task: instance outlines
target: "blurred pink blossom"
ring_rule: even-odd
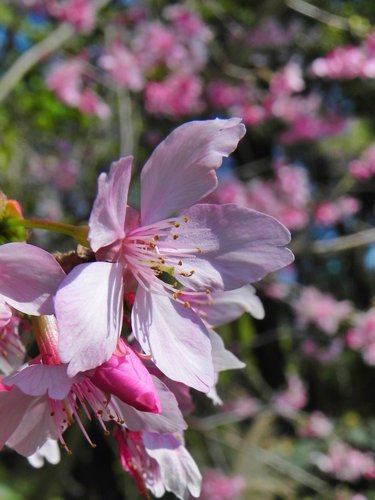
[[[263,180],[259,178],[255,179],[246,185],[234,177],[225,180],[221,182],[216,190],[207,197],[206,202],[219,204],[228,203],[236,203],[271,215],[278,219],[290,229],[300,230],[308,224],[308,206],[310,199],[309,179],[306,170],[292,165],[286,165],[283,161],[279,161],[274,165],[275,171],[275,180]]]
[[[331,295],[320,292],[317,288],[311,286],[303,288],[298,299],[294,300],[292,306],[296,314],[296,322],[299,328],[305,328],[309,323],[314,325],[325,333],[329,335],[335,334],[340,324],[352,311],[352,304],[348,301],[338,301]]]
[[[342,481],[353,482],[357,481],[363,478],[371,479],[375,478],[375,463],[373,455],[353,448],[342,442],[335,441],[331,444],[327,454],[315,453],[312,456],[312,462],[322,471],[333,476]]]
[[[354,327],[350,330],[348,332],[346,336],[347,345],[353,349],[360,350],[363,358],[366,363],[370,365],[375,365],[375,308],[372,308],[365,313],[356,315],[354,321]]]
[[[308,222],[308,204],[310,200],[309,181],[306,171],[301,168],[280,162],[275,165],[276,179],[266,181],[257,179],[249,183],[247,194],[247,206],[267,213],[277,218],[289,228],[297,230],[306,226]]]
[[[339,134],[345,129],[347,122],[345,118],[336,115],[323,117],[313,116],[301,115],[292,123],[290,129],[280,135],[280,141],[286,144],[290,144],[302,140],[308,140],[308,141],[320,139],[320,138]]]
[[[266,296],[272,299],[279,300],[285,299],[289,293],[290,291],[290,285],[286,283],[276,282],[277,281],[269,283],[268,283],[263,286],[263,290]]]
[[[282,120],[288,123],[292,123],[298,120],[302,122],[302,117],[313,117],[317,114],[321,105],[321,98],[316,94],[310,94],[308,97],[292,95],[285,93],[279,94],[270,92],[263,101],[263,106],[269,115]]]
[[[246,487],[246,481],[244,477],[239,475],[233,476],[228,476],[211,469],[207,469],[203,474],[203,478],[201,495],[199,497],[200,500],[236,500]]]
[[[284,416],[289,417],[306,405],[308,399],[306,387],[301,379],[296,375],[289,375],[287,383],[287,389],[284,390],[277,393],[273,399],[273,405],[276,412]]]
[[[351,45],[337,47],[330,51],[325,57],[321,57],[312,62],[311,69],[311,73],[315,76],[324,78],[335,79],[375,78],[375,67],[374,32],[372,32],[362,45],[356,47]]]
[[[299,427],[298,431],[299,435],[303,437],[316,438],[324,438],[328,436],[332,433],[333,429],[333,424],[331,420],[320,411],[314,411],[309,415],[307,420]]]
[[[305,340],[301,345],[301,349],[304,355],[307,357],[314,359],[323,364],[329,363],[335,360],[339,357],[341,353],[343,348],[343,342],[339,339],[335,338],[327,347],[320,347],[314,340],[310,339]]]
[[[274,94],[291,94],[296,92],[300,92],[304,89],[305,85],[302,72],[302,68],[298,63],[294,61],[290,61],[280,70],[273,74],[270,84],[270,92]]]
[[[139,25],[132,41],[132,45],[135,55],[136,53],[143,68],[151,68],[162,64],[166,65],[169,69],[175,68],[177,62],[184,58],[185,54],[185,50],[178,42],[176,33],[169,27],[158,21],[152,22],[145,22]]]
[[[207,41],[212,38],[212,34],[207,25],[205,25],[199,17],[185,6],[181,4],[168,5],[163,11],[163,17],[172,22],[178,32],[183,34],[187,38],[193,37],[202,40]]]
[[[230,109],[230,114],[233,116],[241,116],[245,124],[249,126],[254,126],[260,123],[266,119],[267,115],[263,107],[259,105],[249,102],[245,102],[245,103],[234,106]]]
[[[245,87],[241,85],[232,85],[223,80],[215,80],[208,83],[207,92],[208,98],[212,106],[220,108],[225,108],[241,103],[246,96],[247,92]]]
[[[82,91],[79,102],[78,107],[81,112],[88,115],[92,115],[96,116],[101,119],[107,119],[112,114],[109,107],[91,88],[87,88]]]
[[[51,69],[47,75],[46,80],[47,87],[56,94],[57,97],[64,103],[70,106],[78,108],[83,114],[94,115],[102,119],[108,118],[110,114],[110,109],[106,103],[89,87],[83,85],[83,76],[85,68],[85,61],[78,57],[66,61],[55,64]]]
[[[349,163],[349,172],[351,176],[359,180],[366,180],[375,175],[375,144],[371,144],[368,148],[364,150],[359,159],[354,160]]]
[[[61,21],[65,21],[71,24],[80,32],[87,33],[93,30],[96,20],[96,10],[95,3],[91,0],[65,0],[61,1],[51,0],[47,0],[46,4],[49,14],[55,17]]]
[[[73,58],[66,61],[55,64],[51,69],[47,75],[46,82],[48,88],[53,91],[62,102],[71,106],[77,106],[79,105],[81,89],[81,77],[84,67],[84,61],[79,58]]]
[[[349,46],[344,46],[340,47],[336,47],[325,56],[317,59],[312,63],[311,70],[312,74],[319,77],[335,79],[350,79],[362,76],[365,70],[366,62],[366,57],[360,48]]]
[[[114,41],[100,58],[99,63],[110,75],[117,84],[134,91],[140,91],[144,85],[144,79],[138,59],[127,47],[118,41]]]
[[[319,203],[316,207],[314,214],[316,222],[323,225],[333,225],[345,218],[350,216],[356,213],[360,208],[360,202],[355,198],[348,196],[343,196],[333,201],[327,201]]]
[[[202,111],[205,106],[201,98],[202,88],[202,83],[200,79],[194,75],[186,73],[179,73],[177,74],[172,74],[164,80],[160,82],[155,82],[151,81],[146,84],[145,93],[145,105],[148,112],[153,114],[170,116],[174,118],[193,115]]]

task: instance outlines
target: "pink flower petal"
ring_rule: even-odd
[[[66,275],[52,255],[38,247],[24,243],[9,243],[0,246],[0,293],[8,304],[21,312],[32,315],[54,314],[53,297],[59,285]]]
[[[234,290],[214,292],[210,294],[210,299],[208,303],[199,306],[198,314],[201,314],[206,323],[212,326],[218,326],[232,321],[240,317],[243,313],[248,312],[256,319],[264,319],[264,308],[259,298],[256,294],[256,290],[250,285],[245,286]]]
[[[12,316],[12,311],[10,307],[5,303],[4,299],[0,296],[0,328],[2,328],[8,324]]]
[[[180,227],[178,242],[179,246],[184,249],[194,249],[199,248],[200,252],[191,257],[182,258],[183,265],[176,278],[188,287],[200,290],[209,289],[231,290],[261,279],[267,274],[277,270],[291,263],[294,257],[290,250],[284,247],[290,240],[290,233],[282,224],[272,217],[259,212],[232,204],[220,205],[201,204],[193,207],[185,212],[189,222]],[[191,277],[184,277],[182,273],[190,273],[194,271]]]
[[[53,399],[62,400],[67,396],[71,388],[72,384],[78,381],[67,376],[67,365],[46,365],[36,364],[30,365],[19,371],[3,379],[3,382],[7,385],[15,385],[26,394],[33,396],[40,396],[46,394]]]
[[[162,482],[166,490],[172,492],[180,499],[189,498],[189,493],[194,497],[198,497],[200,493],[201,483],[202,478],[198,468],[193,459],[184,446],[181,438],[175,435],[169,434],[158,434],[147,432],[143,432],[143,441],[148,455],[157,461],[160,468],[160,473]]]
[[[29,456],[33,454],[50,438],[58,439],[56,422],[51,415],[51,410],[49,406],[47,396],[42,397],[33,398],[33,403],[29,407],[22,420],[16,430],[8,440],[6,444],[20,454],[24,456]]]
[[[245,128],[238,117],[227,120],[217,119],[213,120],[189,122],[175,129],[155,150],[143,168],[141,175],[141,218],[143,226],[168,217],[181,210],[192,205],[214,189],[217,184],[215,170],[221,165],[223,157],[229,155],[237,146],[238,142],[245,133]]]
[[[36,398],[34,398],[23,393],[18,388],[14,388],[9,391],[0,391],[0,420],[1,424],[0,429],[0,448],[2,448],[20,424],[25,414]]]
[[[98,193],[93,206],[89,221],[89,234],[88,238],[92,249],[95,253],[100,248],[108,245],[116,241],[124,238],[125,233],[124,229],[128,192],[131,175],[131,171],[132,157],[128,156],[112,164],[109,175],[102,173],[98,179]]]
[[[59,463],[61,458],[60,449],[57,441],[52,439],[48,438],[46,442],[33,454],[27,457],[29,463],[35,468],[41,468],[45,464],[45,460],[49,463],[55,465]]]
[[[213,383],[214,379],[213,367],[211,361],[211,346],[207,330],[203,323],[195,313],[181,304],[174,302],[167,296],[147,292],[139,286],[132,311],[132,318],[133,332],[145,353],[151,354],[154,362],[161,371],[170,378],[183,383],[200,391],[207,392]]]
[[[215,372],[224,371],[230,369],[241,369],[245,367],[245,364],[241,361],[231,352],[225,348],[224,343],[220,336],[213,330],[209,328],[209,334],[212,346],[212,355]]]
[[[109,359],[115,350],[122,326],[123,316],[123,297],[122,268],[120,264],[103,262],[78,265],[73,269],[62,283],[57,292],[55,301],[56,315],[59,331],[58,348],[60,357],[63,363],[70,363],[67,372],[70,378],[79,372],[95,368]]]

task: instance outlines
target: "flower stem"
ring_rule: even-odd
[[[26,228],[37,229],[42,229],[66,235],[72,237],[80,244],[86,247],[90,247],[87,238],[87,226],[78,226],[46,220],[24,219],[15,219],[12,223]]]
[[[44,364],[51,365],[56,365],[61,363],[57,350],[57,335],[58,337],[56,318],[52,315],[45,315],[43,316],[31,316],[31,320],[36,341]]]

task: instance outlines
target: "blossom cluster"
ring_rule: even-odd
[[[181,410],[191,407],[189,388],[205,393],[216,402],[220,401],[215,388],[219,371],[243,367],[243,363],[224,347],[223,341],[213,328],[248,311],[260,319],[264,314],[262,305],[250,284],[291,263],[293,255],[285,246],[290,240],[289,231],[273,217],[235,204],[199,203],[217,184],[216,170],[237,145],[246,131],[239,118],[190,122],[182,125],[161,142],[143,167],[139,211],[127,204],[133,157],[123,157],[98,177],[98,191],[89,219],[87,232],[80,227],[71,231],[81,243],[79,251],[55,256],[37,246],[24,242],[10,242],[0,246],[0,319],[3,374],[0,393],[0,442],[37,463],[43,454],[55,461],[57,441],[70,453],[65,432],[75,421],[91,446],[95,446],[85,427],[85,419],[96,418],[106,435],[113,431],[123,469],[134,477],[142,495],[148,488],[158,497],[169,491],[182,498],[199,496],[201,477],[195,462],[184,446],[183,434],[186,426]],[[23,343],[26,329],[33,332],[39,353],[30,357]],[[18,209],[16,217],[22,226],[22,215]],[[3,199],[4,206],[12,202]]]

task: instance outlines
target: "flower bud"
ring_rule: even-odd
[[[156,413],[161,413],[161,408],[159,398],[153,383],[151,376],[135,352],[127,345],[127,351],[125,355],[114,354],[110,359],[99,366],[91,377],[92,382],[103,391],[113,394],[126,403],[141,411]]]

